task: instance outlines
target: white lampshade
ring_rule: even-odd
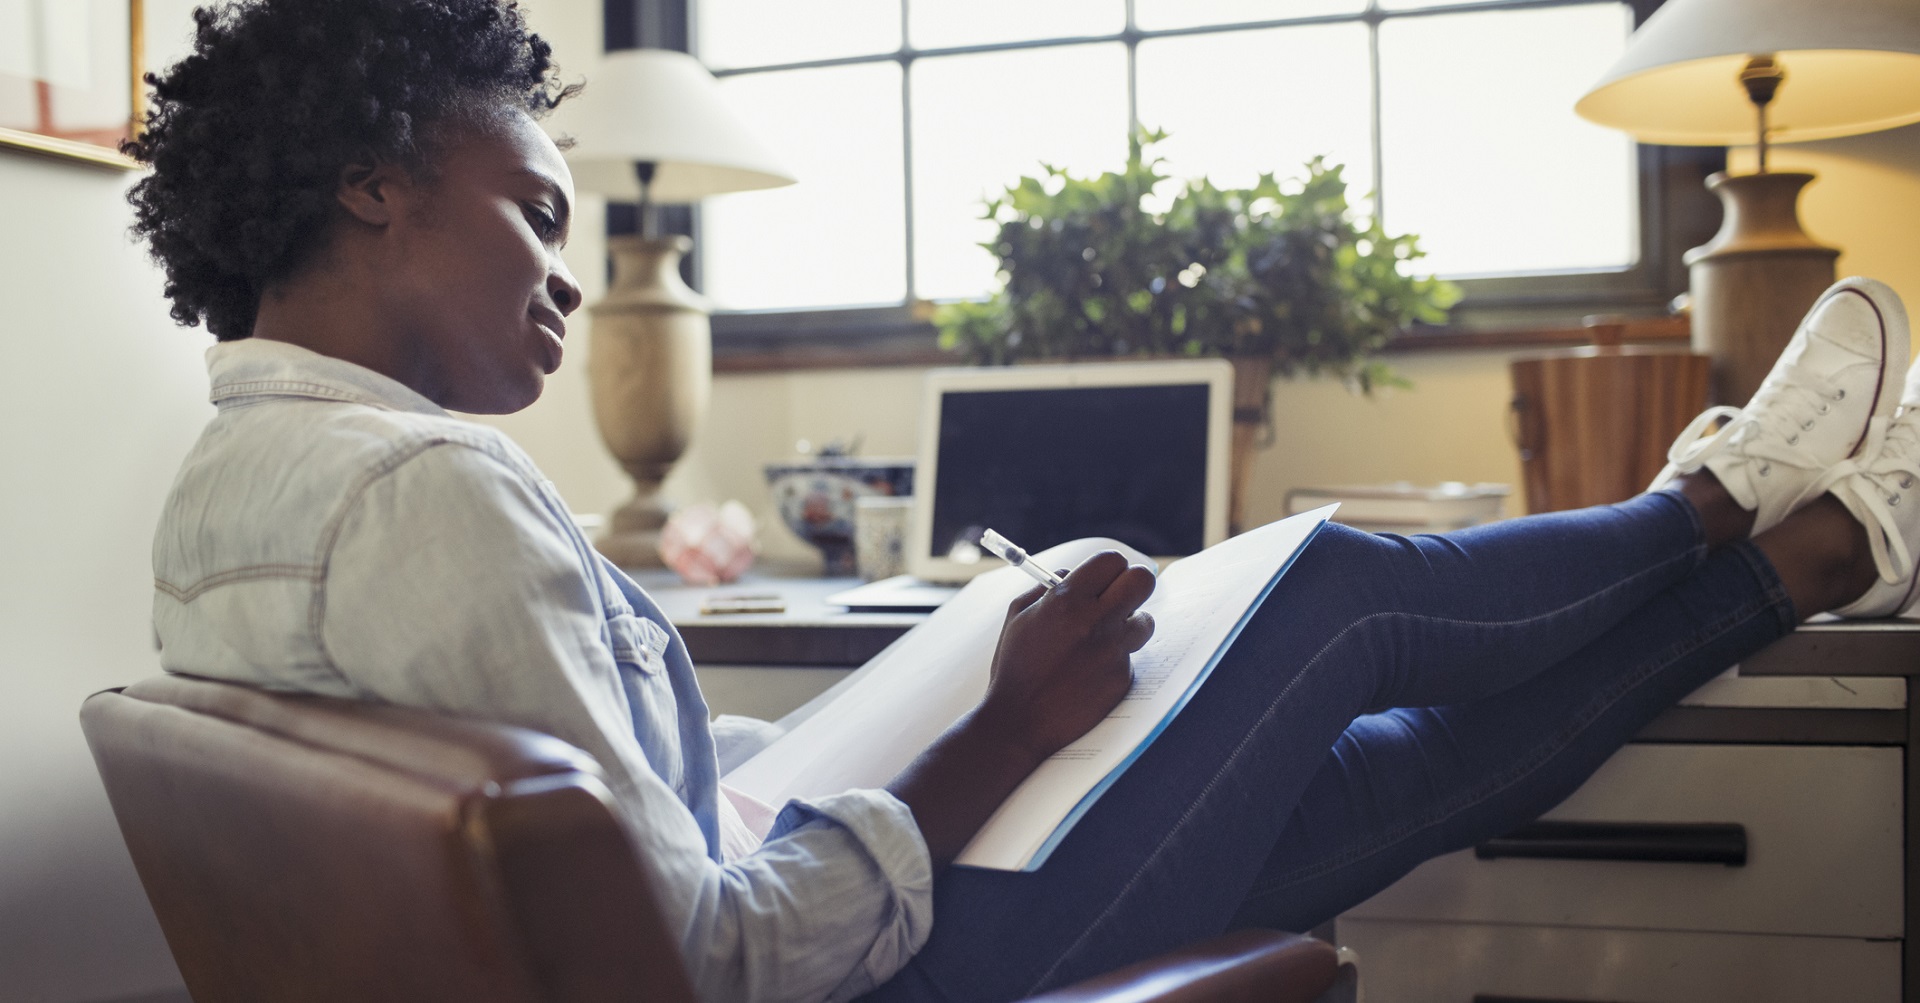
[[[786,186],[796,180],[722,99],[714,76],[689,54],[662,49],[636,49],[609,53],[588,80],[569,121],[576,131],[577,144],[567,155],[577,187],[616,199],[635,200],[641,195],[634,165],[649,161],[657,167],[648,195],[656,203],[689,203],[714,194]]]
[[[1769,109],[1769,142],[1807,141],[1870,132],[1920,121],[1920,0],[1668,0],[1633,36],[1623,56],[1575,106],[1576,113],[1599,124],[1626,131],[1643,142],[1684,145],[1752,144],[1756,134],[1755,109],[1737,78],[1751,56],[1774,55],[1787,75]]]

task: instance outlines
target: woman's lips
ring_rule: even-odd
[[[557,371],[563,359],[564,351],[561,335],[543,323],[537,325],[543,336],[543,343],[546,355],[545,373],[550,376]]]
[[[564,353],[563,342],[565,331],[565,323],[557,313],[536,309],[530,313],[531,318],[541,333],[543,345],[546,355],[545,371],[549,376],[560,367]]]

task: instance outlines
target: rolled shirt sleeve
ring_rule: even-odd
[[[892,891],[873,923],[876,933],[867,952],[828,997],[833,1000],[846,1000],[870,991],[902,968],[927,939],[932,927],[932,879],[929,853],[908,807],[886,791],[855,790],[819,799],[790,801],[778,817],[762,849],[810,840],[815,832],[838,839],[848,836],[860,844],[877,880]]]
[[[751,1003],[852,998],[890,977],[924,944],[931,928],[932,864],[907,806],[884,791],[856,791],[786,806],[758,850],[732,861],[720,860],[717,813],[734,810],[717,792],[704,702],[686,671],[615,651],[607,621],[632,612],[553,493],[514,446],[484,441],[427,443],[378,470],[342,507],[316,590],[312,620],[320,650],[355,690],[375,699],[533,728],[579,746],[600,762],[671,929],[678,929],[688,971],[702,999]]]

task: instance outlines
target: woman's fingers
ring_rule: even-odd
[[[1088,558],[1067,575],[1063,583],[1051,590],[1062,601],[1091,613],[1095,619],[1090,625],[1097,633],[1110,633],[1129,652],[1139,650],[1151,636],[1154,627],[1151,616],[1137,611],[1152,594],[1157,583],[1154,573],[1145,566],[1128,564],[1124,556],[1114,551],[1103,551]]]
[[[1111,550],[1095,553],[1065,575],[1062,583],[1049,589],[1040,585],[1029,589],[1009,603],[1009,620],[1048,596],[1059,612],[1084,621],[1096,636],[1103,634],[1127,652],[1139,651],[1151,637],[1155,626],[1151,615],[1139,610],[1155,589],[1158,580],[1148,567],[1128,564],[1125,557]]]
[[[1007,615],[1009,620],[1021,613],[1047,594],[1047,586],[1036,584],[1010,601]]]
[[[1151,595],[1157,583],[1154,573],[1143,565],[1132,565],[1124,568],[1107,586],[1100,598],[1101,605],[1109,612],[1124,616],[1136,611]]]
[[[1130,653],[1139,651],[1151,638],[1155,629],[1155,623],[1151,613],[1139,610],[1130,616],[1121,624],[1119,640],[1124,650]]]
[[[1065,575],[1062,583],[1052,590],[1064,599],[1080,602],[1093,602],[1098,600],[1116,578],[1126,571],[1128,566],[1125,558],[1116,551],[1100,551],[1089,557]]]

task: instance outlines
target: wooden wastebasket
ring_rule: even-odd
[[[1527,510],[1536,513],[1621,501],[1643,491],[1661,469],[1672,440],[1706,405],[1711,369],[1709,357],[1678,348],[1621,345],[1622,323],[1594,323],[1594,345],[1516,357],[1510,364],[1514,434],[1521,455]]]

